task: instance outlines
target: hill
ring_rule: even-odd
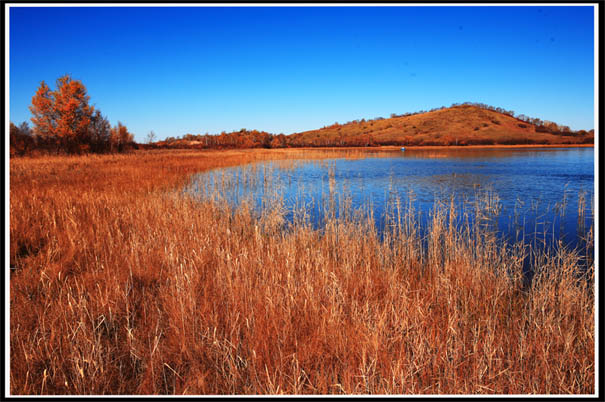
[[[464,104],[420,113],[396,116],[385,119],[362,120],[350,122],[346,124],[336,124],[319,129],[293,134],[288,137],[291,146],[317,146],[418,145],[476,145],[499,144],[560,144],[593,143],[595,134],[585,131],[573,132],[567,127],[522,116],[515,117],[512,112],[500,111],[490,107],[482,107],[470,104]]]
[[[522,115],[515,116],[514,112],[478,103],[465,103],[414,113],[408,113],[401,115],[393,115],[389,118],[362,119],[342,124],[337,123],[319,129],[286,135],[282,134],[276,135],[261,131],[243,129],[235,132],[216,135],[201,135],[187,134],[180,138],[171,137],[146,147],[175,148],[263,148],[308,147],[372,146],[385,145],[423,146],[432,145],[505,145],[528,144],[594,144],[594,130],[586,131],[573,131],[568,127]]]

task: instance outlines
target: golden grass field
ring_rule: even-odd
[[[268,159],[325,158],[329,150],[282,150],[142,151],[126,155],[37,157],[10,159],[10,393],[15,394],[458,394],[589,394],[595,393],[595,302],[593,270],[579,277],[578,256],[572,251],[534,257],[536,274],[530,286],[524,286],[521,273],[522,247],[500,245],[490,233],[453,228],[445,218],[448,204],[441,204],[431,223],[427,246],[421,241],[413,215],[403,207],[392,228],[381,241],[371,223],[364,219],[331,219],[323,232],[301,224],[282,231],[283,218],[279,209],[258,219],[247,206],[233,211],[212,201],[199,202],[179,192],[194,172]]]

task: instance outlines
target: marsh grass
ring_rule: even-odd
[[[268,159],[324,158],[329,152],[274,151],[146,152],[122,156],[62,157],[10,160],[10,389],[12,394],[590,394],[595,392],[594,269],[579,271],[579,253],[562,247],[550,253],[499,241],[488,228],[471,230],[477,219],[451,224],[458,212],[452,201],[434,205],[426,235],[421,233],[411,197],[407,204],[394,200],[387,215],[384,236],[378,236],[371,212],[330,215],[321,230],[310,225],[304,211],[285,229],[283,199],[272,197],[259,214],[248,201],[236,207],[216,200],[202,200],[180,190],[195,171]],[[523,259],[532,252],[535,273],[529,287],[523,283]],[[494,199],[476,206],[488,216]]]

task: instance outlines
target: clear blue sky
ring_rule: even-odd
[[[245,128],[285,134],[318,128],[333,123],[433,108],[466,101],[480,102],[581,129],[594,128],[594,20],[592,7],[525,6],[519,7],[426,6],[422,7],[163,7],[14,7],[10,9],[10,120],[18,124],[31,118],[28,107],[42,79],[54,89],[56,78],[67,73],[85,83],[92,102],[114,124],[121,120],[140,142],[152,129],[159,139],[191,133],[217,133]]]

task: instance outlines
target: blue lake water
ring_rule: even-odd
[[[321,160],[271,161],[238,167],[219,169],[197,175],[187,189],[200,197],[218,196],[221,200],[235,206],[246,200],[254,205],[260,215],[268,200],[277,200],[282,204],[286,221],[293,221],[293,210],[304,211],[311,224],[320,229],[332,202],[338,215],[356,210],[372,213],[379,233],[388,223],[387,216],[399,208],[404,213],[411,210],[422,225],[427,223],[437,200],[453,201],[460,220],[465,210],[470,220],[481,219],[472,212],[477,204],[492,211],[492,223],[501,237],[510,242],[519,241],[545,245],[560,242],[572,248],[582,248],[584,239],[592,224],[594,203],[594,148],[527,148],[523,149],[473,149],[382,151],[355,152],[353,157],[345,151],[334,151],[334,156]]]

